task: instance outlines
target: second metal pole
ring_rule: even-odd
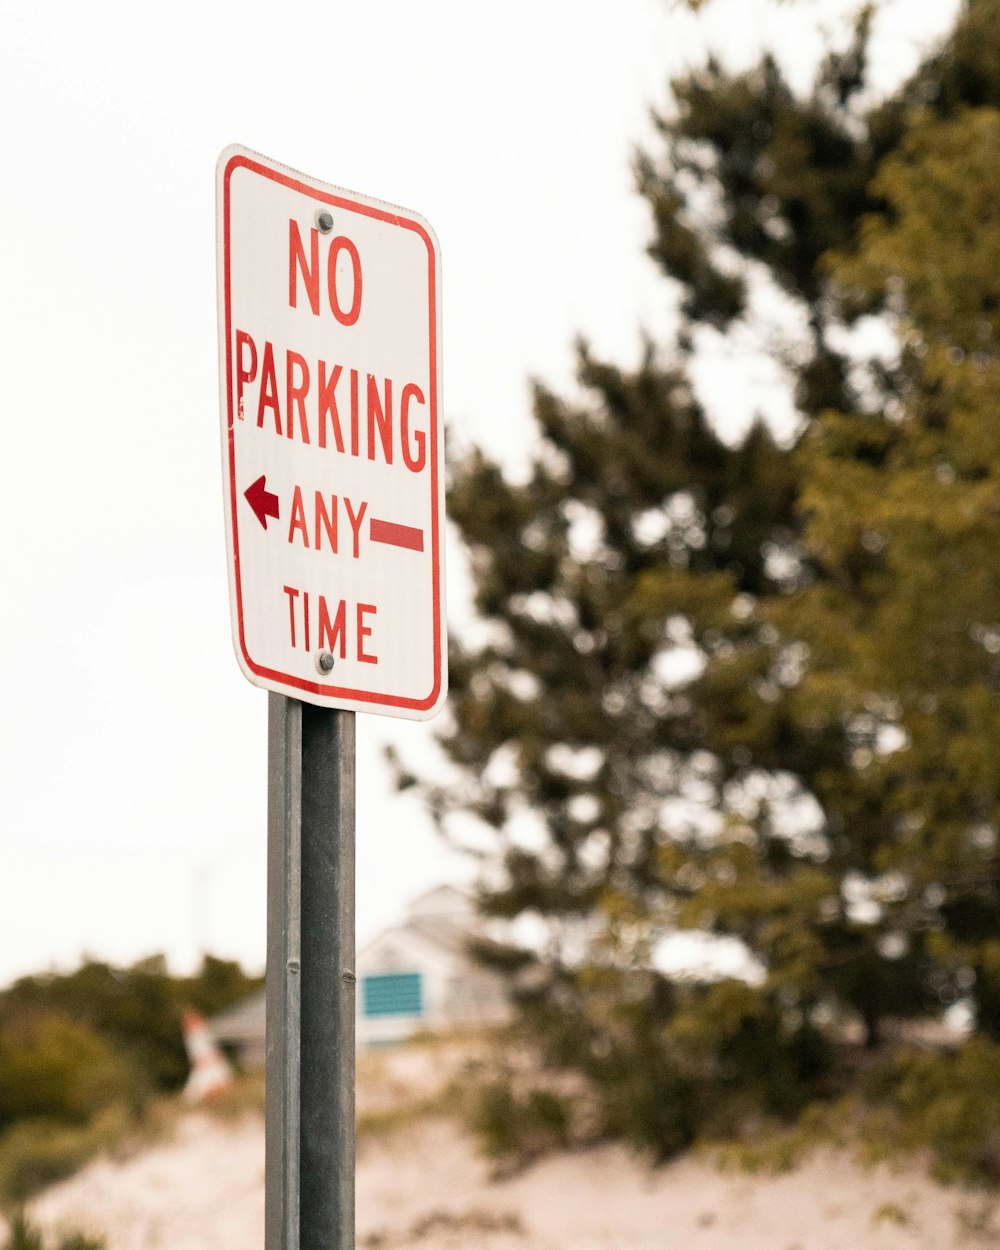
[[[269,697],[269,743],[266,1181],[266,1250],[354,1250],[354,1120],[355,1060],[354,884],[355,714],[320,708],[272,693]]]

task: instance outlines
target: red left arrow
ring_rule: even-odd
[[[266,490],[266,475],[261,475],[244,493],[247,500],[262,526],[266,531],[268,515],[279,519],[279,500],[277,495]]]

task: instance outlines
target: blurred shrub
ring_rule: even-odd
[[[702,1138],[720,1164],[754,1172],[781,1172],[793,1168],[818,1146],[857,1151],[866,1163],[884,1162],[905,1153],[914,1153],[929,1161],[934,1173],[941,1181],[966,1183],[994,1190],[1000,1187],[1000,1044],[975,1037],[954,1050],[911,1050],[873,1060],[859,1076],[855,1087],[838,1099],[813,1102],[792,1122],[772,1118],[748,1119],[733,1130]]]
[[[575,975],[586,982],[586,995],[576,994],[576,984],[562,995],[558,1011],[553,1010],[548,990],[533,1000],[522,997],[521,1042],[540,1053],[540,1062],[564,1073],[571,1070],[583,1075],[586,1094],[575,1097],[574,1104],[586,1104],[590,1136],[620,1138],[659,1159],[666,1159],[702,1139],[738,1138],[743,1126],[764,1121],[791,1124],[812,1101],[832,1093],[833,1054],[830,1042],[806,1020],[783,1010],[775,991],[730,980],[711,986],[670,986],[658,978],[585,968]]]
[[[171,976],[162,957],[155,956],[123,969],[97,961],[88,961],[73,973],[23,978],[0,995],[0,1039],[26,1017],[57,1014],[87,1026],[118,1054],[129,1059],[151,1088],[168,1093],[183,1087],[189,1070],[181,1029],[182,1012],[189,1006],[209,1016],[249,996],[263,984],[262,978],[247,976],[238,963],[206,956],[197,975],[182,978]]]
[[[462,1110],[488,1156],[509,1165],[523,1165],[542,1152],[606,1138],[623,1140],[660,1161],[692,1147],[705,1148],[721,1165],[770,1174],[790,1170],[818,1147],[855,1151],[869,1163],[912,1152],[929,1161],[938,1179],[1000,1188],[1000,1043],[978,1036],[950,1049],[854,1050],[850,1074],[834,1067],[833,1042],[800,1019],[790,1020],[764,988],[729,981],[675,1000],[672,1017],[650,1028],[648,1011],[632,1012],[622,998],[609,1007],[600,1027],[567,1011],[558,1035],[550,1021],[543,1035],[560,1043],[555,1051],[541,1050],[529,1029],[515,1028],[505,1040],[504,1059],[474,1074]],[[580,1066],[586,1079],[572,1084],[561,1064]]]
[[[187,1079],[189,1065],[183,1042],[181,1016],[189,1005],[209,1016],[257,990],[263,979],[247,976],[237,963],[207,957],[197,975],[183,978],[171,977],[161,956],[121,969],[91,960],[72,973],[24,978],[0,994],[0,1202],[17,1203],[48,1184],[69,1175],[97,1152],[114,1145],[150,1108],[155,1095],[177,1091]]]
[[[71,1175],[97,1154],[119,1142],[134,1125],[134,1119],[125,1107],[119,1105],[106,1108],[85,1125],[70,1126],[53,1119],[25,1120],[0,1136],[0,1201],[6,1206],[17,1205],[47,1186]]]
[[[494,1079],[480,1088],[472,1099],[471,1122],[487,1157],[510,1164],[523,1164],[543,1151],[568,1145],[570,1131],[570,1110],[566,1099],[550,1090],[535,1087],[520,1093],[509,1078],[502,1077]]]
[[[911,1052],[900,1056],[893,1065],[873,1079],[872,1096],[891,1113],[891,1118],[881,1120],[882,1132],[890,1146],[931,1151],[937,1173],[942,1179],[971,1181],[994,1186],[1000,1184],[1000,1044],[983,1038],[974,1038],[959,1049],[949,1053]]]
[[[1,1250],[45,1250],[46,1244],[40,1231],[29,1223],[22,1213],[12,1218],[8,1237]],[[104,1250],[104,1239],[95,1239],[80,1233],[63,1234],[58,1241],[48,1243],[49,1250]]]
[[[0,1036],[0,1130],[20,1121],[47,1118],[75,1126],[85,1125],[100,1108],[122,1100],[137,1109],[143,1100],[144,1082],[133,1064],[119,1054],[92,1027],[60,1015],[40,1015],[22,1014],[8,1021]]]

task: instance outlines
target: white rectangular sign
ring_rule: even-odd
[[[444,530],[439,248],[431,227],[414,213],[308,178],[239,146],[223,150],[217,169],[217,205],[221,412],[232,625],[239,664],[251,683],[316,704],[425,720],[441,709],[447,685],[443,552]]]

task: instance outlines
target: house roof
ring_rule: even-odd
[[[409,903],[407,911],[410,916],[434,914],[459,915],[470,915],[474,910],[473,900],[466,892],[451,884],[444,884],[433,888],[418,896]]]
[[[415,938],[454,955],[465,955],[470,940],[480,932],[479,919],[469,896],[449,884],[434,889],[420,896],[409,905],[407,918],[401,924],[382,931],[358,952],[359,960],[390,935],[404,942],[409,938]]]

